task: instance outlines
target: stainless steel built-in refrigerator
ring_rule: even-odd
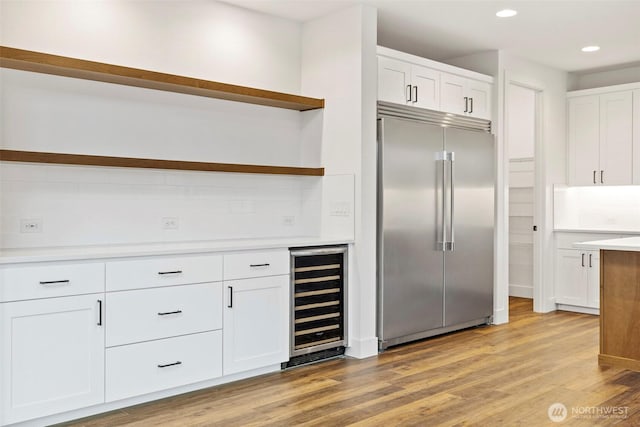
[[[380,349],[401,343],[490,322],[493,314],[493,304],[495,155],[494,142],[488,121],[379,102],[378,109],[378,332]]]

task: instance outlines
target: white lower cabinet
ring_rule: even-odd
[[[15,302],[0,304],[0,319],[2,327],[0,331],[0,386],[1,400],[0,425],[9,424],[93,405],[104,402],[104,328],[101,315],[104,294],[83,295]]]
[[[113,401],[219,377],[222,375],[222,330],[214,331],[110,348],[106,352],[106,401]]]
[[[223,356],[224,376],[280,363],[289,359],[289,275],[276,276],[230,281],[224,283],[226,304],[224,310]]]

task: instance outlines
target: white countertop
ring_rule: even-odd
[[[573,246],[579,249],[585,249],[598,250],[602,249],[607,250],[632,251],[640,251],[640,235],[635,237],[630,237],[614,239],[591,241],[574,243]]]
[[[20,263],[97,259],[142,256],[167,255],[174,255],[226,251],[261,249],[270,249],[296,247],[315,246],[353,243],[352,239],[310,237],[312,236],[274,239],[246,239],[211,241],[179,242],[172,242],[145,244],[85,246],[67,247],[33,248],[0,250],[0,265]]]
[[[631,230],[609,229],[604,229],[574,228],[555,228],[553,232],[580,233],[608,234],[617,234],[640,235],[640,230]]]

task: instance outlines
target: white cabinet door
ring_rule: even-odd
[[[587,271],[588,297],[587,306],[593,308],[600,308],[600,258],[599,251],[586,251],[585,253],[587,258],[586,267]]]
[[[229,281],[224,283],[225,299],[223,341],[223,373],[226,375],[276,364],[286,361],[289,357],[289,275]]]
[[[569,150],[569,185],[594,185],[599,183],[600,166],[599,162],[600,152],[600,130],[599,126],[600,120],[599,96],[585,96],[568,99],[568,107],[569,123],[568,128]]]
[[[101,324],[101,310],[99,301],[104,301],[103,294],[94,294],[0,304],[0,318],[2,325],[0,332],[0,342],[2,346],[0,353],[0,387],[1,399],[0,424],[13,423],[88,406],[104,402],[104,328]]]
[[[446,73],[440,73],[440,85],[441,89],[440,100],[440,111],[449,112],[455,114],[464,114],[468,112],[468,99],[465,101],[466,93],[466,79],[458,76]]]
[[[469,79],[467,87],[467,95],[470,99],[469,112],[469,116],[486,119],[491,119],[491,93],[492,85],[488,83]]]
[[[606,94],[600,96],[600,174],[599,179],[601,184],[616,185],[631,185],[633,181],[632,171],[633,161],[633,95],[631,91]]]
[[[378,59],[378,100],[402,104],[406,104],[410,102],[411,94],[411,64],[401,61],[379,56]]]
[[[440,107],[440,74],[438,71],[425,67],[414,65],[411,66],[411,82],[413,86],[412,102],[411,105],[422,108],[426,108],[434,110],[438,110]]]
[[[488,83],[458,76],[446,73],[440,73],[441,94],[440,99],[440,110],[456,114],[463,115],[485,119],[491,119],[491,91],[492,85]]]
[[[582,251],[570,249],[557,249],[557,260],[555,281],[556,287],[556,302],[562,304],[585,306],[587,305],[587,280],[585,267],[587,260],[586,254]]]

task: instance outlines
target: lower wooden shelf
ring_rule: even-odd
[[[187,161],[152,159],[74,154],[37,152],[0,149],[0,161],[58,164],[114,167],[137,168],[162,169],[198,171],[262,174],[294,175],[309,176],[324,176],[324,168],[313,168],[277,166],[218,163]]]

